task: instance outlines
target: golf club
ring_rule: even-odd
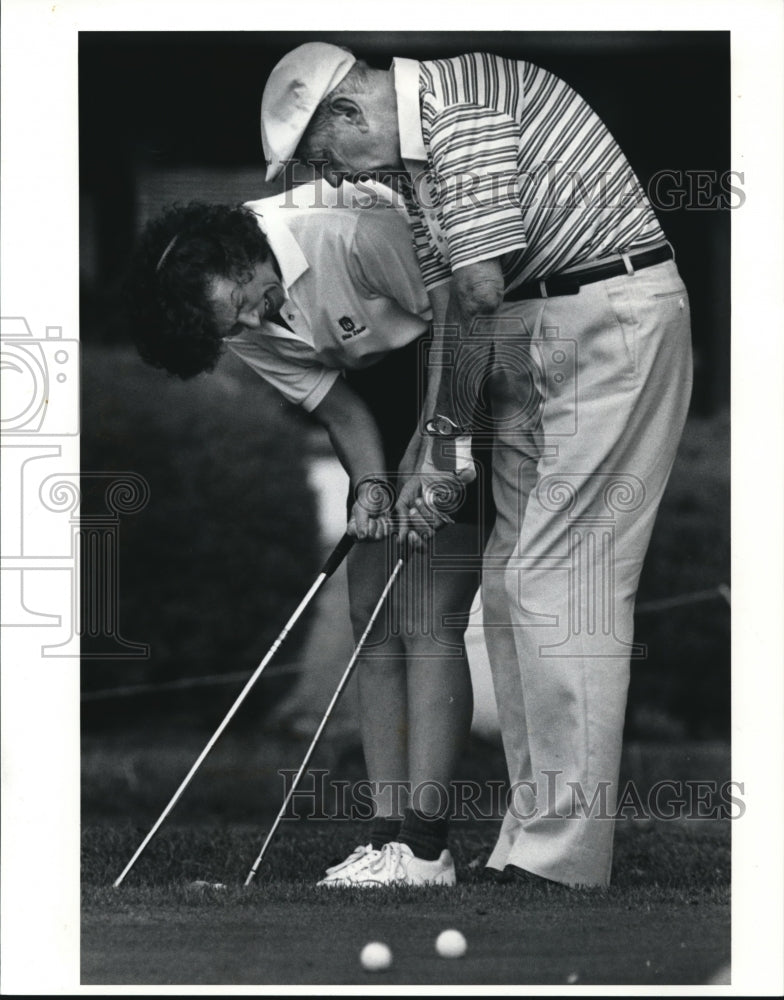
[[[278,636],[261,662],[246,683],[243,689],[159,817],[122,872],[113,884],[115,888],[120,886],[124,879],[172,809],[246,697],[293,627],[323,584],[336,570],[350,550],[355,540],[352,536],[345,534],[328,557],[316,579]]]
[[[393,570],[371,615],[367,625],[356,647],[315,734],[309,748],[285,798],[282,806],[264,842],[260,852],[248,874],[244,884],[247,888],[255,876],[270,843],[285,813],[289,803],[308,765],[317,744],[328,721],[351,676],[366,639],[403,565],[403,549],[399,548],[397,561]]]

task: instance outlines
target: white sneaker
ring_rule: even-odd
[[[325,886],[342,887],[354,884],[352,880],[355,874],[361,871],[381,855],[381,851],[373,848],[369,842],[367,845],[360,845],[342,862],[326,869],[325,877],[318,882],[316,886]]]
[[[409,846],[398,842],[389,842],[373,858],[353,866],[350,874],[330,884],[344,886],[360,886],[375,887],[389,885],[407,885],[411,886],[442,885],[452,886],[456,884],[455,868],[450,852],[445,849],[437,860],[429,861],[415,857]]]

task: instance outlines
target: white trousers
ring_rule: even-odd
[[[493,490],[499,516],[485,553],[482,593],[487,643],[512,794],[489,866],[499,869],[510,863],[547,878],[570,885],[606,886],[610,879],[615,808],[630,664],[645,653],[633,644],[633,614],[636,589],[654,521],[687,414],[692,378],[688,295],[673,261],[582,287],[578,295],[504,304],[493,323],[495,359],[491,390],[493,406]]]

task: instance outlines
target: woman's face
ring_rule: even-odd
[[[285,300],[286,296],[271,255],[266,261],[255,263],[250,281],[241,283],[234,279],[218,276],[213,277],[208,284],[208,298],[212,306],[220,334],[223,338],[239,334],[245,330],[258,328],[265,319],[270,319],[278,314]]]

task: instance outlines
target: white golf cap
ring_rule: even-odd
[[[264,88],[261,104],[261,139],[267,162],[266,181],[274,180],[283,169],[284,161],[291,158],[320,102],[341,82],[356,61],[350,52],[328,43],[310,41],[287,53],[273,69]]]

